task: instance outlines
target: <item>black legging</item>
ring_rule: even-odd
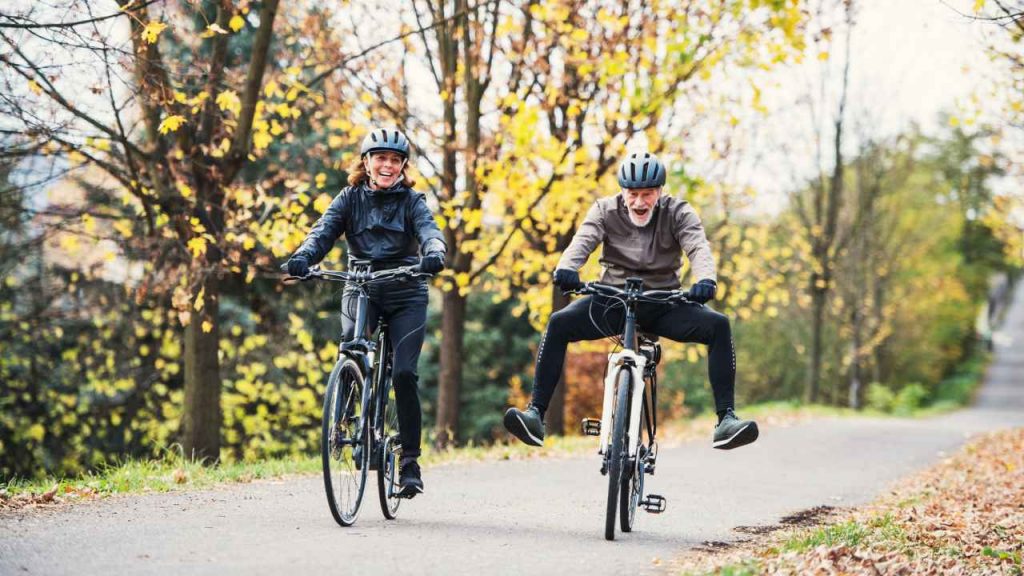
[[[734,406],[735,354],[728,317],[706,307],[693,304],[664,304],[640,303],[637,308],[637,323],[640,330],[676,341],[708,344],[708,372],[718,413]],[[625,318],[625,308],[621,302],[609,298],[588,296],[575,301],[551,316],[541,342],[537,357],[532,403],[543,411],[547,409],[561,374],[568,343],[621,335]]]
[[[421,449],[422,414],[418,389],[418,378],[417,365],[425,334],[428,294],[426,284],[420,280],[403,281],[405,280],[372,285],[368,289],[370,300],[367,315],[368,327],[371,333],[376,327],[379,319],[382,315],[388,323],[393,359],[392,379],[397,405],[399,428],[403,457],[419,457]],[[351,340],[354,331],[356,291],[346,288],[343,298],[343,312],[342,319],[344,340]]]

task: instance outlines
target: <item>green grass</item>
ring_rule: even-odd
[[[150,460],[127,460],[102,467],[96,471],[76,478],[48,478],[36,480],[14,480],[0,485],[0,489],[10,495],[47,493],[56,486],[58,495],[69,492],[80,493],[94,493],[100,495],[125,494],[206,488],[225,483],[242,482],[296,475],[319,474],[322,470],[319,454],[245,462],[223,462],[215,466],[208,466],[182,457],[178,451],[167,449],[163,458]],[[425,447],[421,461],[424,466],[444,465],[456,462],[519,459],[534,457],[559,457],[596,451],[596,438],[569,436],[549,438],[544,450],[540,451],[520,443],[485,446],[468,446],[440,451]]]
[[[860,544],[870,534],[870,528],[853,521],[846,522],[827,526],[794,536],[781,546],[783,551],[803,552],[824,545],[829,547],[840,545],[854,547]]]
[[[47,478],[35,480],[13,480],[6,483],[0,482],[0,495],[42,494],[57,486],[58,493],[82,491],[103,495],[136,493],[205,488],[224,483],[249,481],[301,474],[315,474],[321,471],[319,454],[245,462],[223,462],[216,466],[205,466],[182,457],[178,451],[167,448],[164,457],[152,460],[126,460],[103,467],[94,472],[75,478]],[[440,451],[429,449],[429,438],[424,441],[425,448],[422,462],[426,467],[456,462],[575,456],[596,452],[597,439],[588,437],[574,436],[548,437],[543,451],[514,441],[483,446],[470,444],[459,448]],[[740,407],[742,417],[764,420],[775,417],[800,419],[826,417],[885,416],[883,412],[866,410],[858,412],[850,409],[820,405],[804,405],[798,402],[768,402]],[[669,440],[687,440],[709,435],[714,425],[714,414],[706,413],[692,419],[664,424],[665,432],[661,435]],[[969,372],[980,375],[979,364],[974,364]],[[931,415],[931,411],[924,409],[914,415]]]

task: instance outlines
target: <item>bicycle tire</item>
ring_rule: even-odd
[[[366,483],[369,458],[367,447],[368,434],[359,434],[359,422],[363,413],[362,396],[364,381],[359,365],[350,358],[343,358],[336,363],[329,379],[323,407],[321,450],[324,482],[329,508],[336,522],[342,526],[351,526],[357,519]],[[360,455],[361,462],[356,462],[356,442],[360,442],[364,445]]]
[[[398,495],[400,490],[397,465],[400,461],[401,444],[399,434],[397,414],[397,406],[394,389],[391,385],[390,378],[391,371],[390,366],[383,381],[381,397],[378,402],[378,417],[376,421],[379,428],[381,441],[378,458],[377,475],[378,493],[382,513],[386,519],[396,519],[401,499]]]
[[[626,448],[626,433],[628,422],[630,392],[632,375],[628,368],[620,370],[616,380],[616,400],[613,410],[613,431],[609,451],[608,476],[609,485],[606,512],[605,535],[606,540],[614,540],[616,513],[619,506],[619,496],[622,480],[623,463],[627,456],[623,453]]]
[[[642,438],[642,429],[636,440],[627,437],[627,447],[631,442],[636,444],[636,457],[632,466],[624,467],[623,472],[622,485],[620,497],[620,527],[623,532],[631,532],[635,522],[636,511],[642,496],[644,481],[644,470]],[[646,407],[642,404],[640,419],[643,423]],[[624,459],[628,464],[628,456]]]

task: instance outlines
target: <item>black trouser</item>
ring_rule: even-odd
[[[637,307],[637,324],[640,331],[682,342],[695,342],[708,345],[708,370],[717,412],[734,407],[735,355],[730,325],[727,317],[709,308],[693,304],[664,304],[640,303]],[[551,315],[538,351],[532,402],[543,411],[547,408],[561,374],[568,343],[621,335],[624,327],[625,309],[621,302],[603,297],[586,296]]]
[[[367,314],[367,325],[371,334],[382,316],[389,325],[389,339],[393,354],[392,379],[397,405],[399,429],[403,457],[416,457],[420,456],[422,420],[422,414],[418,389],[418,378],[417,365],[425,334],[428,294],[426,284],[421,280],[404,280],[371,285],[367,289],[370,299]],[[347,342],[353,337],[356,309],[356,291],[346,288],[343,298],[343,315],[342,319],[344,338]]]

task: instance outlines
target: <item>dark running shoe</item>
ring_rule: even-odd
[[[400,489],[398,496],[404,498],[411,498],[424,492],[424,485],[421,476],[420,468],[416,460],[410,460],[400,466],[399,481]]]
[[[542,446],[544,441],[544,423],[536,406],[530,405],[524,412],[514,408],[509,408],[506,412],[504,418],[504,426],[509,432],[526,444],[534,446]]]
[[[752,443],[758,438],[759,432],[756,422],[737,418],[732,408],[729,408],[715,429],[713,440],[713,448],[728,450]]]

